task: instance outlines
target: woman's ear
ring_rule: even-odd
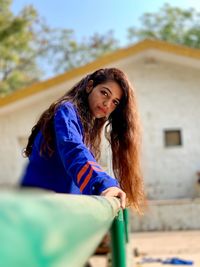
[[[93,80],[89,80],[88,85],[87,83],[86,91],[88,94],[91,93],[91,92],[93,88]]]

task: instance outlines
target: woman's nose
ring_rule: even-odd
[[[105,107],[108,107],[108,101],[106,99],[103,103],[104,108]]]
[[[108,109],[112,109],[112,101],[110,100],[105,100],[103,103],[104,108]]]

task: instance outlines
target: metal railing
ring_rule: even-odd
[[[127,211],[122,212],[118,198],[108,198],[96,196],[71,195],[50,193],[42,191],[21,190],[19,191],[2,192],[0,195],[0,238],[1,242],[0,249],[0,267],[64,267],[80,267],[84,265],[93,253],[105,234],[110,230],[111,231],[112,267],[126,267],[126,242],[128,242],[128,227],[123,218],[127,217]]]

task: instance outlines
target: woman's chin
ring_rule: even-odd
[[[105,118],[105,115],[101,114],[94,114],[95,119],[98,119]]]

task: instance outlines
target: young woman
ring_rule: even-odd
[[[140,169],[139,154],[140,137],[139,126],[135,95],[133,90],[126,76],[121,70],[114,68],[108,68],[106,69],[100,69],[86,76],[62,97],[51,105],[41,116],[37,123],[33,128],[26,148],[24,152],[25,156],[29,157],[29,162],[21,183],[22,186],[38,187],[55,191],[61,193],[67,193],[110,196],[120,197],[122,209],[127,205],[132,205],[139,209],[144,200],[142,177]],[[105,135],[110,144],[112,152],[112,160],[113,170],[115,178],[108,175],[101,167],[98,163],[100,156],[100,150],[101,138],[103,129],[105,129]]]

